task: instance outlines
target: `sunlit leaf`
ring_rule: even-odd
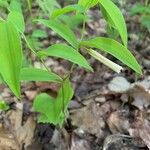
[[[22,13],[21,4],[20,0],[11,0],[10,3],[9,10],[11,11],[15,11],[21,13]]]
[[[81,42],[81,44],[79,45],[92,48],[96,48],[104,51],[110,54],[115,57],[121,61],[129,67],[135,71],[140,74],[142,74],[141,68],[140,66],[133,55],[132,54],[126,47],[114,40],[107,38],[102,37],[98,37],[87,41]]]
[[[50,28],[58,34],[63,38],[74,47],[77,48],[78,46],[78,42],[75,35],[69,27],[63,24],[57,20],[51,20],[39,19],[38,22],[41,23]]]
[[[51,56],[65,59],[70,61],[74,63],[79,65],[80,66],[92,71],[92,69],[89,65],[85,58],[77,51],[71,47],[67,45],[63,44],[56,44],[51,46],[46,50],[40,51],[36,54],[39,54],[37,55],[41,57],[46,56]]]
[[[50,19],[54,19],[61,15],[74,11],[79,12],[84,12],[84,10],[82,6],[75,4],[77,5],[69,5],[63,8],[57,9],[53,11],[50,17],[52,18]]]
[[[25,68],[21,69],[21,71],[20,80],[25,81],[45,81],[58,82],[62,82],[62,79],[57,75],[51,72],[49,72],[45,70],[33,68]]]
[[[84,9],[88,9],[96,5],[99,1],[100,0],[79,0],[78,3],[80,5],[84,7],[86,8]]]
[[[16,25],[17,30],[22,33],[25,31],[25,25],[23,15],[20,13],[15,11],[11,11],[13,12],[10,12],[7,19],[13,23],[14,25],[15,27]]]
[[[9,107],[6,103],[5,101],[1,100],[0,101],[0,110],[1,110],[5,111],[9,109]]]
[[[125,21],[123,16],[121,12],[117,6],[110,0],[99,0],[100,5],[101,5],[104,10],[103,9],[103,13],[105,9],[105,19],[107,14],[107,22],[108,20],[111,25],[113,23],[118,31],[120,35],[124,45],[127,47],[127,30]]]
[[[22,64],[22,50],[21,41],[18,33],[15,27],[11,22],[7,21],[2,21],[4,22],[0,22],[0,57],[1,61],[0,66],[0,72],[4,80],[17,97],[21,96],[20,95],[20,72]]]
[[[47,94],[43,93],[37,96],[34,101],[33,106],[33,107],[35,110],[36,111],[41,113],[41,114],[38,119],[38,122],[47,123],[53,123],[55,125],[60,124],[58,125],[62,125],[65,119],[66,115],[67,108],[70,101],[73,95],[73,90],[70,83],[68,79],[66,79],[63,84],[61,88],[59,90],[57,97],[55,98],[52,97]]]

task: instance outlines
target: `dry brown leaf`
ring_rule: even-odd
[[[10,133],[13,134],[17,142],[18,144],[19,142],[19,147],[22,147],[24,144],[24,147],[26,147],[31,144],[32,140],[33,140],[34,132],[36,124],[32,117],[29,117],[26,122],[25,121],[24,125],[22,125],[22,121],[23,109],[23,105],[22,103],[18,103],[17,106],[16,110],[12,110],[7,114],[10,121],[9,128]]]
[[[31,101],[32,100],[36,97],[37,93],[37,91],[35,90],[31,90],[29,91],[25,91],[25,94],[29,101],[30,100]]]
[[[113,112],[110,116],[107,121],[107,123],[109,127],[109,128],[113,134],[120,133],[124,134],[122,133],[128,133],[128,128],[129,130],[130,124],[128,118],[127,119],[124,115],[123,117],[123,113],[119,111],[115,111],[117,112]]]
[[[84,139],[81,139],[75,135],[73,135],[72,138],[71,142],[71,146],[70,150],[91,150],[89,143],[89,142]]]
[[[0,130],[0,150],[20,150],[20,148],[18,144],[15,139],[14,135],[10,133],[9,133],[7,129],[3,127],[1,127]]]
[[[92,134],[97,136],[99,137],[101,133],[103,128],[105,127],[105,123],[101,115],[103,115],[99,112],[101,112],[101,108],[98,106],[93,102],[91,103],[85,107],[84,107],[80,109],[75,110],[71,115],[70,117],[71,117],[73,125],[77,126],[84,131],[85,131]]]
[[[150,150],[150,122],[144,119],[145,120],[140,120],[142,119],[138,120],[134,123],[134,128],[130,128],[129,131],[130,135],[133,137],[142,139],[145,144]]]

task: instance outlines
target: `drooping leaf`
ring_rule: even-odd
[[[47,123],[53,123],[55,125],[59,124],[60,126],[64,121],[68,105],[73,95],[73,90],[70,83],[68,79],[66,79],[62,85],[63,86],[59,89],[58,96],[55,98],[52,97],[47,94],[44,93],[37,96],[34,101],[33,106],[33,107],[35,110],[36,111],[41,113],[41,114],[38,119],[38,122]]]
[[[75,35],[70,28],[60,22],[61,21],[55,20],[51,20],[39,19],[38,22],[41,23],[50,28],[58,34],[63,38],[74,47],[77,48],[78,46],[78,42],[75,36]]]
[[[17,30],[22,33],[25,31],[25,25],[23,15],[19,12],[15,11],[11,11],[9,14],[7,19],[14,24],[15,27],[16,25]]]
[[[21,71],[20,80],[25,81],[45,81],[58,82],[58,83],[62,82],[62,79],[57,75],[51,72],[49,72],[45,70],[34,68],[25,68],[21,69]]]
[[[110,54],[115,57],[121,61],[129,67],[135,71],[140,74],[142,74],[141,68],[140,66],[133,55],[132,54],[126,47],[114,40],[107,38],[102,37],[99,37],[86,41],[81,42],[81,46],[89,47],[92,48],[96,48],[104,51]]]
[[[122,72],[120,71],[124,69],[119,65],[113,62],[102,55],[96,51],[91,49],[88,49],[88,53],[96,59],[110,68],[114,71],[118,73]]]
[[[88,9],[96,5],[99,1],[100,0],[79,0],[78,3],[80,5],[84,7],[86,8],[84,9]]]
[[[121,12],[117,6],[110,0],[99,0],[100,5],[102,6],[107,14],[109,23],[112,24],[112,21],[118,31],[120,35],[124,45],[127,47],[127,30],[125,21],[123,16]],[[105,15],[106,17],[106,14]]]
[[[21,41],[18,33],[15,27],[11,22],[7,21],[2,21],[4,22],[0,22],[0,57],[1,61],[0,66],[0,72],[4,80],[16,96],[19,97],[20,95],[20,72],[22,64],[22,50]]]
[[[61,15],[74,11],[79,12],[84,12],[84,8],[81,6],[76,4],[74,5],[69,5],[63,8],[57,9],[53,11],[51,15],[51,19],[54,19]]]
[[[77,51],[71,47],[65,44],[56,44],[51,46],[46,50],[40,51],[36,54],[39,54],[37,55],[41,57],[46,56],[51,56],[65,59],[70,61],[74,63],[79,65],[80,66],[92,71],[92,69],[89,65],[85,58]]]

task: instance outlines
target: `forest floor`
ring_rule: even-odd
[[[33,100],[38,93],[45,92],[55,95],[59,87],[55,84],[39,82],[22,83],[22,101],[18,102],[13,96],[7,87],[1,84],[0,89],[1,93],[0,97],[6,100],[10,107],[9,111],[0,113],[0,150],[19,150],[23,149],[28,150],[68,150],[68,146],[70,150],[143,150],[150,149],[150,43],[150,34],[139,25],[138,16],[130,16],[127,9],[130,9],[130,5],[126,4],[122,6],[122,10],[125,11],[126,20],[128,28],[129,40],[129,48],[136,57],[138,61],[142,66],[143,70],[143,76],[139,76],[137,75],[126,67],[123,72],[119,74],[115,73],[103,65],[91,58],[88,59],[94,69],[94,73],[87,72],[80,68],[75,68],[71,78],[72,84],[75,90],[75,94],[69,106],[69,112],[70,114],[63,128],[58,128],[50,124],[37,124],[37,116],[32,107]],[[93,9],[89,13],[94,19],[88,22],[86,27],[87,29],[86,36],[107,36],[105,28],[106,24],[103,18],[100,17],[97,9]],[[46,65],[51,68],[57,73],[62,75],[70,69],[70,64],[63,60],[50,58],[46,60]],[[46,46],[58,40],[55,36],[53,37],[42,41]],[[40,67],[40,65],[33,56],[33,62],[36,67]],[[118,63],[120,62],[109,56],[107,57]]]

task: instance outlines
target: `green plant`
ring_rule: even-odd
[[[9,107],[4,100],[0,100],[0,110],[5,111],[9,109]]]
[[[150,32],[150,5],[147,0],[145,2],[145,4],[140,3],[136,3],[132,8],[130,14],[131,12],[132,17],[134,15],[140,15],[140,19],[139,20],[140,24],[144,27]]]
[[[110,0],[79,0],[78,4],[72,5],[67,6],[63,8],[55,9],[51,14],[49,19],[34,19],[34,22],[42,24],[55,32],[62,38],[67,42],[65,43],[58,43],[51,46],[44,50],[37,51],[29,41],[24,33],[25,29],[25,25],[20,5],[19,4],[17,9],[13,7],[9,10],[9,14],[6,20],[0,18],[0,56],[1,60],[0,67],[0,72],[2,79],[9,87],[18,98],[20,98],[20,81],[47,81],[56,83],[60,85],[60,88],[56,97],[52,97],[45,93],[39,94],[35,99],[33,105],[34,109],[41,114],[38,119],[39,122],[46,122],[62,125],[66,117],[68,116],[67,107],[69,103],[73,96],[74,91],[71,86],[70,80],[70,76],[73,70],[76,65],[82,67],[88,71],[93,71],[92,68],[84,57],[80,52],[81,48],[83,50],[96,59],[106,65],[110,68],[118,73],[123,69],[123,67],[113,62],[100,54],[99,52],[103,51],[108,53],[116,58],[139,74],[142,74],[141,67],[137,62],[135,58],[127,48],[127,31],[125,22],[123,17],[120,11],[116,5]],[[122,40],[122,44],[112,39],[104,37],[96,37],[88,39],[85,39],[84,35],[86,23],[87,10],[96,5],[100,6],[103,15],[108,24],[113,28],[117,30]],[[44,57],[55,57],[65,59],[71,62],[72,66],[69,72],[64,77],[60,77],[54,73],[50,69],[45,66],[45,70],[33,68],[22,68],[22,57],[23,55],[21,43],[21,36],[25,42],[28,47],[35,55],[44,66]],[[62,21],[60,16],[68,14],[69,12],[72,16],[76,16],[83,15],[83,23],[82,32],[79,40],[77,37],[67,24]],[[33,35],[37,37],[41,36],[45,36],[42,31],[36,31]],[[13,0],[18,3],[20,1]]]

